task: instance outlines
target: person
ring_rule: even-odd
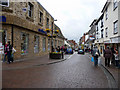
[[[119,65],[119,57],[118,50],[116,48],[114,56],[115,58],[115,64],[118,69]]]
[[[7,61],[6,60],[7,54],[7,47],[8,43],[6,41],[4,52],[4,57],[3,62]]]
[[[115,51],[113,46],[111,49],[112,54],[112,58],[111,63],[113,63],[115,66],[115,55],[114,57]]]
[[[56,51],[55,50],[53,46],[52,47],[52,52]]]
[[[7,50],[7,55],[9,65],[12,60],[13,63],[13,60],[11,58],[12,48],[12,44],[11,46],[10,41],[8,41]]]
[[[92,50],[92,55],[94,58],[94,65],[97,66],[98,64],[98,58],[100,55],[99,51],[97,47],[93,47],[95,48]]]
[[[60,52],[60,46],[58,46],[57,51]]]
[[[110,66],[110,59],[112,55],[112,51],[108,48],[110,47],[107,47],[104,52],[105,62],[105,66],[111,67]]]

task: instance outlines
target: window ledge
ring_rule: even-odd
[[[26,19],[28,19],[30,21],[34,22],[34,19],[31,17],[27,16]]]
[[[38,23],[38,25],[43,26],[43,23]]]
[[[13,12],[12,8],[6,7],[2,7],[2,11],[5,12],[13,13]]]

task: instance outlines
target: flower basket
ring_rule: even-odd
[[[62,54],[59,52],[51,52],[53,53],[49,53],[49,58],[52,59],[61,59]]]

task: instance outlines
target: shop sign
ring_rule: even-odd
[[[115,38],[110,40],[112,44],[113,43],[120,43],[119,38]]]
[[[38,31],[44,34],[47,34],[47,32],[46,32],[42,29],[38,29]]]
[[[4,54],[4,45],[3,47],[2,43],[0,43],[0,54]]]
[[[24,13],[25,12],[28,10],[25,8],[22,9]]]
[[[6,22],[6,17],[4,16],[0,16],[0,22]]]

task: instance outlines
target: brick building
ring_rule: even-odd
[[[2,36],[2,38],[0,42],[2,42],[3,45],[5,45],[5,42],[9,40],[13,46],[17,51],[14,55],[15,60],[16,59],[19,59],[43,55],[48,54],[51,49],[51,38],[48,36],[50,36],[52,31],[57,29],[59,31],[56,37],[56,38],[53,39],[54,47],[56,47],[59,45],[64,45],[64,37],[60,29],[57,25],[54,24],[54,19],[49,13],[40,3],[35,0],[28,0],[26,0],[30,2],[12,2],[12,0],[6,0],[6,2],[2,2],[4,3],[0,4],[0,7],[2,7],[2,12],[0,12],[0,22],[2,26],[1,30],[0,28],[0,33]],[[49,34],[44,30],[48,29],[50,32]]]

